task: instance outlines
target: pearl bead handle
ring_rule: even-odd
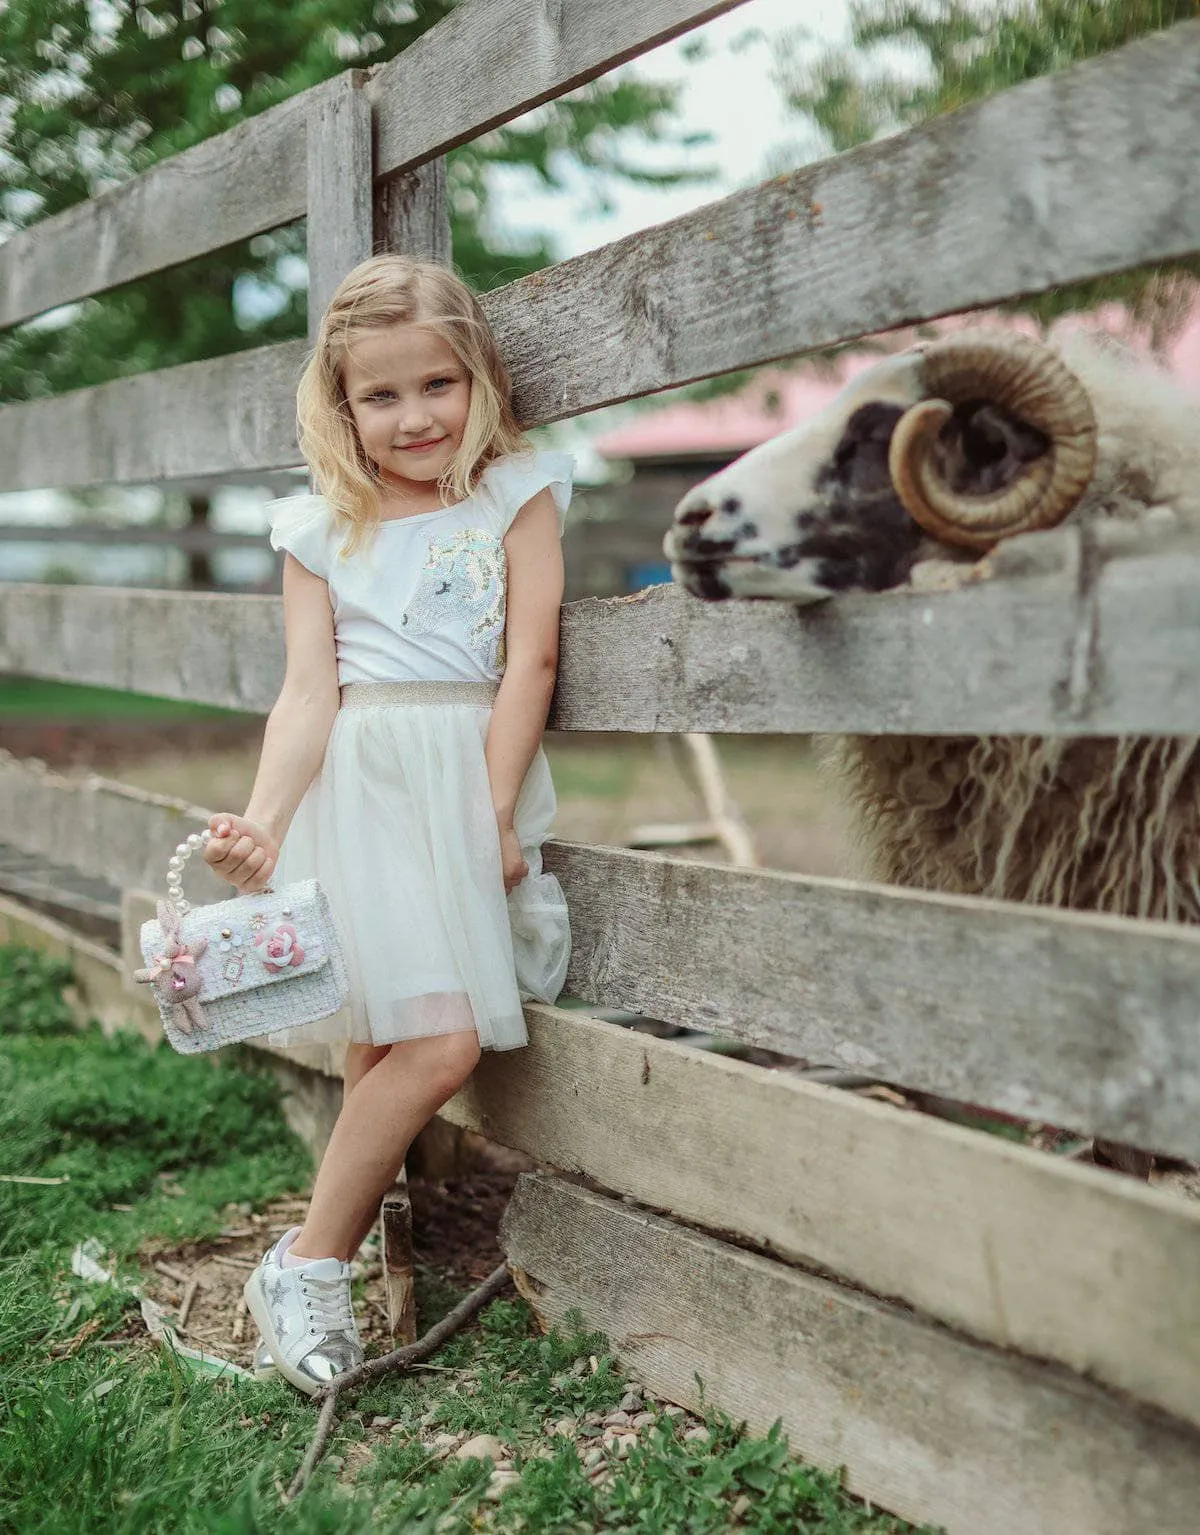
[[[185,915],[191,908],[190,903],[182,895],[182,869],[193,852],[206,846],[213,836],[210,827],[201,832],[192,834],[176,846],[174,854],[168,861],[167,887],[169,899],[180,915]],[[274,888],[269,885],[253,893],[253,898],[272,893]]]

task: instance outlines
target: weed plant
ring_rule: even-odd
[[[314,1407],[284,1382],[202,1378],[143,1336],[136,1303],[116,1285],[91,1285],[70,1273],[70,1251],[84,1236],[99,1236],[121,1279],[137,1282],[132,1256],[147,1237],[202,1239],[219,1231],[231,1203],[259,1204],[309,1186],[312,1159],[282,1121],[279,1088],[249,1051],[187,1060],[130,1032],[107,1038],[96,1023],[77,1029],[62,998],[70,967],[25,948],[0,945],[0,1173],[70,1180],[57,1185],[0,1183],[0,1531],[46,1535],[158,1535],[172,1531],[238,1535],[261,1531],[466,1535],[479,1530],[545,1535],[606,1531],[699,1535],[737,1529],[768,1535],[882,1535],[909,1527],[855,1503],[832,1478],[791,1460],[779,1429],[749,1437],[717,1411],[706,1414],[709,1440],[682,1440],[662,1413],[601,1487],[592,1483],[571,1439],[545,1434],[547,1419],[574,1418],[581,1440],[600,1439],[585,1417],[614,1409],[627,1385],[601,1335],[587,1332],[577,1314],[543,1337],[523,1301],[500,1298],[418,1372],[377,1382],[344,1409],[330,1450],[301,1498],[284,1506],[278,1491],[290,1481],[314,1432]],[[494,1434],[509,1447],[521,1478],[496,1502],[487,1498],[491,1461],[440,1459],[421,1440],[457,1430]],[[433,1275],[418,1271],[418,1306],[429,1323],[459,1297]],[[377,1415],[391,1419],[390,1431],[371,1426]]]

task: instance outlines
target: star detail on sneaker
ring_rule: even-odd
[[[283,1338],[290,1335],[290,1327],[287,1319],[283,1312],[280,1311],[275,1314],[274,1320],[276,1333],[279,1338]]]

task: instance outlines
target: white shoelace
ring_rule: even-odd
[[[328,1333],[341,1332],[357,1340],[358,1336],[351,1301],[348,1284],[341,1280],[322,1280],[307,1275],[302,1278],[300,1288],[305,1301],[307,1321],[311,1331]]]

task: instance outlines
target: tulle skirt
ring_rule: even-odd
[[[552,826],[557,803],[547,761],[539,747],[517,800],[514,823],[530,873],[507,896],[484,750],[495,689],[491,684],[450,683],[363,683],[344,686],[322,765],[291,821],[271,883],[277,886],[315,875],[328,896],[349,973],[351,990],[345,1007],[325,1019],[267,1037],[279,1046],[348,1040],[378,1044],[475,1028],[482,1047],[503,1051],[528,1042],[521,1001],[554,1001],[563,987],[571,949],[566,899],[556,878],[542,870],[541,847]]]

